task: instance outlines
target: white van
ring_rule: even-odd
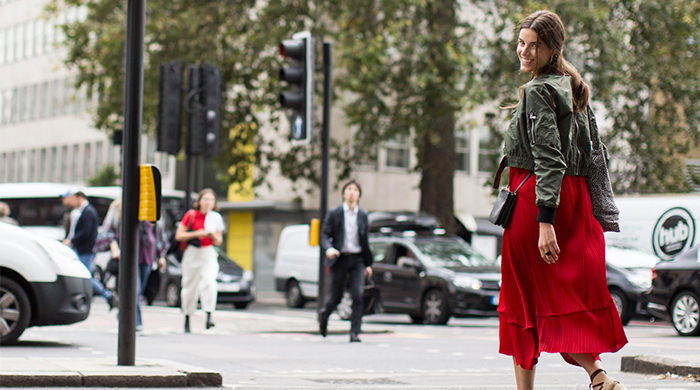
[[[700,217],[700,194],[672,194],[667,195],[655,195],[621,196],[615,199],[620,212],[620,233],[606,232],[606,242],[611,243],[629,244],[652,252],[662,259],[666,260],[674,258],[698,242],[696,218]]]
[[[0,221],[0,303],[0,345],[14,344],[26,328],[31,326],[64,325],[85,320],[89,316],[92,294],[92,286],[89,272],[73,251],[58,241],[36,235],[24,229]]]
[[[275,260],[274,272],[276,291],[285,292],[287,306],[301,308],[308,300],[315,300],[318,295],[318,280],[320,247],[309,246],[309,224],[304,225],[293,225],[282,228]]]

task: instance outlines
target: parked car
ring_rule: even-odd
[[[651,285],[652,269],[661,259],[651,253],[632,246],[621,244],[608,244],[606,248],[606,258],[607,280],[608,287],[624,326],[633,318],[648,318],[650,315],[646,309],[646,300],[645,293]]]
[[[244,309],[255,300],[256,292],[253,273],[241,267],[220,248],[215,247],[218,254],[218,261],[220,269],[217,275],[218,303],[231,303],[238,309]],[[160,288],[154,299],[165,301],[168,306],[175,307],[181,307],[181,291],[182,269],[180,260],[177,254],[172,253],[166,256],[166,266],[164,270],[160,270]]]
[[[370,245],[374,256],[373,279],[379,294],[379,301],[384,312],[408,314],[414,323],[437,324],[446,324],[450,317],[491,316],[498,316],[497,308],[499,301],[501,275],[499,267],[495,261],[479,253],[461,238],[445,235],[438,229],[436,235],[434,231],[417,232],[413,231],[396,232],[370,235]]]
[[[700,267],[699,246],[694,246],[671,261],[664,261],[657,264],[652,271],[652,285],[647,294],[649,312],[658,318],[671,321],[678,334],[682,336],[695,336],[700,335]]]
[[[16,226],[0,222],[0,345],[15,344],[26,328],[34,326],[63,325],[75,323],[86,319],[90,311],[92,295],[92,286],[90,280],[90,273],[71,249],[55,240],[39,236]]]

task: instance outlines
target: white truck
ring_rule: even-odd
[[[606,232],[606,242],[611,243],[629,244],[653,252],[660,258],[665,260],[674,258],[700,241],[697,233],[696,218],[700,217],[700,194],[671,194],[667,195],[652,195],[622,196],[616,197],[616,202],[620,212],[620,233]]]

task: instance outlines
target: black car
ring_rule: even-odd
[[[648,302],[647,307],[650,313],[659,318],[671,321],[677,332],[682,336],[695,336],[700,335],[700,275],[699,246],[695,246],[680,255],[673,260],[658,263],[652,271],[652,286],[647,295]]]
[[[489,259],[477,252],[467,243],[459,237],[436,234],[426,231],[422,232],[406,231],[405,232],[371,235],[369,241],[374,256],[373,273],[374,286],[366,291],[375,306],[380,304],[380,308],[366,308],[366,312],[404,313],[409,315],[414,323],[437,324],[446,324],[450,317],[489,316],[497,316],[500,287],[500,269],[494,260]],[[347,300],[338,307],[339,314],[343,317],[344,307],[351,303]]]
[[[231,303],[238,309],[245,309],[249,304],[255,300],[256,289],[252,272],[245,270],[241,267],[222,250],[217,247],[218,261],[220,269],[217,275],[217,284],[218,294],[217,303]],[[181,307],[181,290],[182,268],[177,254],[170,253],[166,258],[166,268],[160,271],[160,288],[154,299],[160,300],[164,300],[168,306],[175,307]]]
[[[617,244],[609,244],[606,248],[606,259],[607,281],[608,287],[624,326],[633,318],[648,318],[649,314],[646,308],[646,299],[645,294],[651,285],[652,268],[661,260],[655,255],[632,246]]]

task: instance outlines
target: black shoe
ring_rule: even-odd
[[[350,342],[362,342],[357,334],[352,334],[351,332],[350,338]]]
[[[109,306],[109,311],[111,311],[116,307],[118,306],[118,300],[116,296],[114,295],[113,295],[106,299]]]
[[[320,321],[319,324],[319,328],[320,334],[324,337],[328,336],[327,335],[327,321]]]
[[[211,320],[211,313],[208,312],[207,315],[206,324],[205,322],[206,329],[208,329],[215,326],[215,325]]]
[[[185,316],[184,333],[191,333],[190,328],[190,320],[189,316]]]

